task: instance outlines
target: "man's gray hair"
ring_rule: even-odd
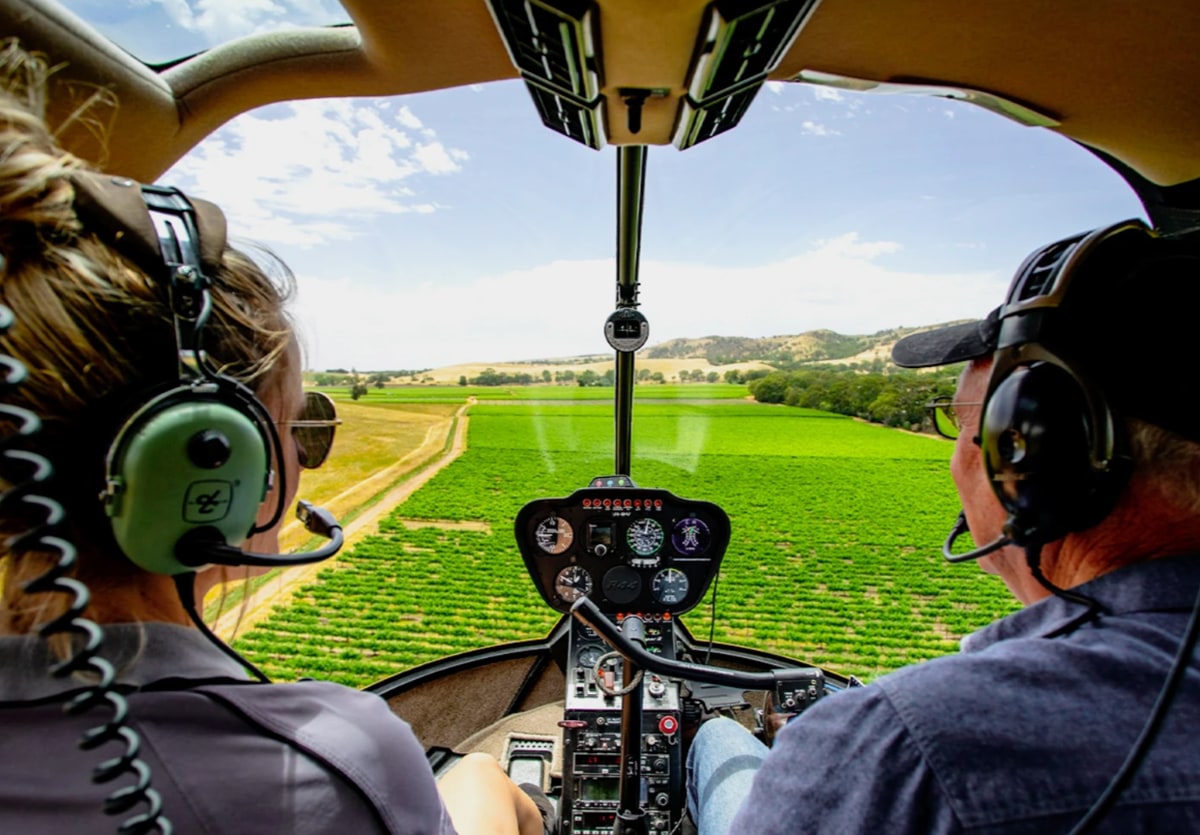
[[[1190,514],[1200,514],[1200,443],[1188,440],[1175,433],[1144,421],[1132,419],[1128,420],[1130,453],[1133,460],[1134,474],[1157,488],[1167,502]]]

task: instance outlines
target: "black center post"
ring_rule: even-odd
[[[646,146],[620,146],[618,150],[617,253],[617,311],[636,310],[637,306],[641,227],[645,185]],[[630,475],[632,419],[634,376],[634,351],[617,348],[615,354],[614,406],[615,434],[615,475]]]

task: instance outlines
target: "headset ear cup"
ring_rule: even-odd
[[[1121,484],[1095,462],[1096,440],[1088,394],[1076,376],[1067,369],[1049,362],[1040,362],[1017,368],[996,386],[985,405],[981,425],[981,440],[986,470],[997,497],[1010,515],[1013,538],[1019,542],[1034,540],[1044,543],[1095,524],[1108,512]]]
[[[108,511],[117,543],[129,559],[147,571],[172,575],[196,569],[177,560],[174,547],[185,535],[201,535],[235,547],[243,544],[252,529],[269,482],[270,456],[259,425],[241,409],[215,398],[198,398],[191,389],[177,389],[152,402],[154,406],[134,417],[117,438],[110,453]]]

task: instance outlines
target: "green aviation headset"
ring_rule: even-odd
[[[258,511],[275,479],[270,461],[283,462],[281,439],[269,412],[247,386],[210,368],[201,341],[211,308],[209,290],[226,246],[226,220],[217,205],[187,197],[175,189],[143,185],[129,179],[79,171],[71,176],[76,192],[76,210],[86,226],[152,276],[167,281],[178,356],[179,380],[165,389],[151,392],[120,428],[106,454],[104,487],[101,497],[117,543],[130,560],[147,571],[178,576],[209,564],[240,565],[288,565],[318,561],[335,553],[342,543],[340,527],[328,513],[301,501],[299,514],[312,530],[335,540],[318,551],[283,556],[245,553],[239,549],[249,536],[275,526],[284,510],[282,490],[269,522],[256,526]]]

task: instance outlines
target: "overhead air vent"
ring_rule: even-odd
[[[779,63],[816,5],[818,0],[719,0],[708,7],[691,69],[673,143],[682,150],[724,132],[737,124],[769,74]]]
[[[1022,277],[1015,285],[1008,299],[1009,304],[1049,295],[1054,288],[1059,273],[1070,255],[1076,248],[1084,236],[1080,235],[1047,246],[1032,255],[1023,266]]]
[[[597,150],[604,145],[603,102],[596,12],[593,3],[580,0],[489,0],[489,5],[512,61],[523,77],[545,126]]]

